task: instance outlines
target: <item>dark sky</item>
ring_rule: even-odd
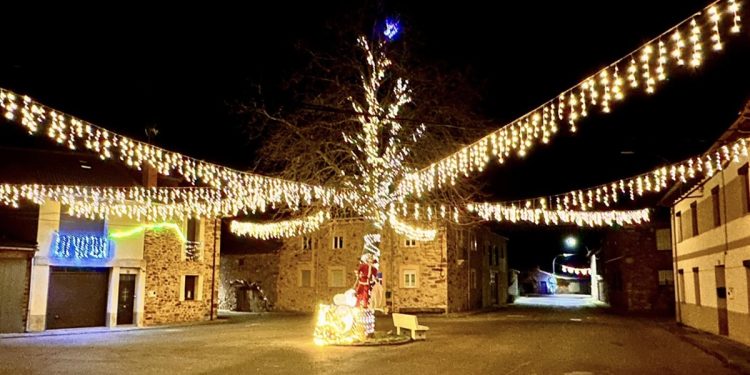
[[[279,84],[297,65],[294,43],[327,38],[326,26],[346,21],[351,12],[369,12],[372,21],[391,14],[400,16],[406,33],[414,33],[423,45],[418,52],[424,60],[473,71],[483,97],[482,110],[500,126],[549,99],[706,5],[707,1],[615,1],[493,2],[467,0],[459,2],[296,2],[274,1],[274,5],[158,6],[134,5],[110,8],[51,9],[39,4],[3,12],[0,70],[0,86],[29,95],[46,104],[115,131],[145,140],[143,128],[155,125],[161,131],[154,143],[192,156],[240,168],[251,166],[254,145],[244,134],[242,119],[233,113],[233,104],[245,98],[254,83]],[[491,168],[482,178],[489,182],[489,192],[499,199],[512,199],[568,191],[639,173],[671,160],[675,161],[705,150],[734,119],[750,95],[750,38],[746,27],[741,36],[728,39],[724,53],[710,54],[701,70],[676,72],[651,95],[634,95],[607,116],[591,116],[580,123],[578,135],[559,135],[549,146],[535,149],[525,161],[511,160],[508,166]],[[517,242],[516,252],[550,253],[567,229],[545,233],[546,242],[535,243],[530,239]],[[2,144],[39,146],[38,142],[3,128]],[[535,238],[526,230],[516,238]],[[514,229],[505,229],[506,234],[513,240]]]

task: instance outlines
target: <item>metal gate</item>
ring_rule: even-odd
[[[46,322],[47,329],[105,326],[106,318],[109,268],[50,267],[50,275]]]
[[[24,331],[24,319],[27,302],[24,299],[25,284],[28,279],[28,258],[0,258],[0,333],[15,333]]]

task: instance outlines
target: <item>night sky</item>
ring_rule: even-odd
[[[248,139],[243,117],[236,115],[236,105],[246,99],[255,84],[275,88],[301,64],[295,43],[334,43],[332,27],[350,20],[349,14],[367,14],[360,29],[367,34],[376,20],[397,15],[410,39],[420,41],[414,52],[425,62],[471,71],[470,83],[482,94],[481,112],[501,126],[551,98],[705,6],[707,1],[628,1],[606,2],[596,1],[516,2],[512,5],[472,0],[442,4],[435,2],[273,2],[274,6],[158,7],[151,6],[104,9],[46,9],[39,5],[4,12],[0,86],[31,96],[48,105],[117,132],[146,141],[145,127],[157,127],[161,133],[152,141],[165,148],[241,169],[251,167],[257,142]],[[534,149],[529,157],[491,168],[481,178],[489,183],[488,193],[498,199],[516,199],[556,193],[602,183],[646,171],[706,150],[737,116],[750,95],[750,36],[745,28],[741,36],[728,38],[723,53],[709,53],[702,69],[673,71],[668,82],[658,86],[655,95],[632,94],[624,104],[614,105],[612,115],[591,115],[580,123],[577,135],[559,134],[548,146]],[[504,227],[500,230],[511,239],[511,252],[518,268],[538,262],[545,267],[559,250],[561,237],[575,229],[538,230]],[[47,141],[24,136],[22,132],[4,127],[0,131],[0,143],[5,146],[40,147]]]

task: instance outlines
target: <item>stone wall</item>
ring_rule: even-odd
[[[152,325],[207,320],[216,315],[218,304],[218,283],[220,262],[219,253],[219,231],[215,231],[214,220],[202,220],[202,257],[198,260],[184,260],[184,245],[174,232],[166,230],[147,230],[144,239],[144,258],[146,275],[144,313],[144,325]],[[198,275],[201,289],[198,299],[191,301],[181,301],[181,291],[184,286],[182,278],[186,275]],[[214,302],[214,310],[212,315],[211,309],[212,301]],[[212,267],[214,260],[216,267]]]
[[[309,236],[313,239],[313,248],[308,250],[303,249],[303,237],[298,237],[285,240],[279,256],[278,299],[277,308],[281,310],[302,311],[313,311],[318,304],[331,302],[333,296],[353,287],[355,283],[355,273],[363,248],[363,236],[366,232],[367,224],[361,221],[351,221],[340,220],[327,225]],[[380,272],[382,272],[389,307],[396,311],[435,311],[444,312],[447,307],[447,269],[445,249],[445,234],[441,231],[436,240],[427,242],[418,241],[414,247],[406,247],[405,238],[388,231],[382,235]],[[402,283],[402,271],[406,268],[418,268],[418,288],[405,288]],[[335,269],[342,269],[346,278],[342,286],[331,286],[331,270]],[[301,270],[313,270],[313,281],[311,286],[301,286]],[[333,236],[342,236],[344,240],[344,249],[333,249]]]
[[[487,252],[491,243],[505,248],[505,239],[481,228],[477,238],[476,250],[469,250],[469,234],[477,230],[460,232],[454,229],[441,228],[433,241],[418,241],[412,246],[407,246],[406,238],[389,230],[382,234],[380,270],[382,274],[389,308],[397,312],[434,312],[441,313],[479,308],[489,304],[490,282],[490,271],[497,272],[498,292],[498,303],[502,305],[507,297],[507,264],[504,257],[497,265],[489,266]],[[303,250],[303,237],[298,237],[285,240],[279,255],[279,272],[277,285],[278,301],[276,306],[279,310],[300,311],[313,311],[319,303],[330,303],[334,295],[345,291],[355,284],[355,272],[363,247],[363,236],[366,232],[367,224],[361,221],[348,221],[338,220],[311,234],[313,249]],[[330,270],[337,267],[344,270],[346,279],[342,287],[330,287]],[[417,288],[404,285],[404,270],[417,270]],[[301,270],[311,270],[313,281],[311,286],[301,286]],[[333,236],[344,236],[344,249],[332,249]],[[469,283],[470,268],[476,269],[477,281],[475,289]]]
[[[642,312],[648,312],[670,314],[674,311],[674,285],[659,285],[659,270],[673,271],[671,250],[657,250],[655,230],[654,226],[645,226],[636,228],[629,227],[608,231],[603,242],[603,257],[600,264],[603,264],[604,277],[608,285],[608,301],[613,308],[621,311]]]
[[[234,280],[244,280],[249,283],[254,282],[258,284],[273,307],[277,302],[277,281],[279,274],[279,252],[272,252],[270,253],[248,254],[239,255],[237,254],[222,254],[220,268],[219,309],[228,310],[237,310],[237,288],[230,285]]]
[[[504,237],[497,235],[482,227],[468,228],[452,228],[448,230],[447,242],[448,264],[448,311],[453,312],[471,310],[489,306],[493,304],[501,305],[506,303],[508,282],[507,278],[507,241]],[[491,293],[495,292],[491,284],[491,273],[496,273],[497,292],[496,303],[492,298]],[[498,251],[498,264],[490,264],[491,255],[493,251]],[[476,282],[472,282],[471,275],[473,270],[476,275]]]

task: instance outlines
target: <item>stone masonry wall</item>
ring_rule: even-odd
[[[278,310],[303,311],[313,311],[319,303],[331,303],[334,295],[353,287],[355,281],[355,273],[363,248],[363,237],[367,228],[366,223],[359,221],[346,221],[340,220],[325,226],[318,231],[309,235],[313,240],[313,249],[304,250],[302,236],[285,240],[279,255],[278,300],[277,306]],[[447,268],[445,264],[444,235],[439,235],[435,241],[429,243],[418,241],[416,247],[406,247],[402,237],[387,232],[383,234],[381,244],[381,259],[380,270],[383,274],[384,285],[392,309],[407,311],[446,311],[446,280]],[[404,266],[415,266],[419,269],[418,288],[402,288],[400,271]],[[342,286],[330,286],[330,272],[332,267],[344,270],[345,280]],[[313,282],[311,286],[301,286],[300,273],[304,269],[313,270]],[[333,249],[333,236],[342,236],[344,240],[344,249]]]
[[[655,229],[651,226],[639,228],[624,228],[610,232],[605,236],[604,245],[605,259],[603,259],[604,267],[604,277],[607,281],[609,293],[609,302],[613,308],[624,311],[672,313],[674,304],[674,285],[659,285],[658,270],[672,270],[672,250],[656,250]]]
[[[214,220],[203,220],[202,253],[201,259],[196,261],[184,260],[180,258],[184,247],[177,235],[170,230],[146,231],[144,241],[144,257],[146,272],[146,294],[144,306],[144,325],[152,325],[207,320],[211,318],[212,289],[214,305],[214,318],[218,305],[218,284],[220,260],[219,255],[219,231],[216,231],[216,241],[214,241]],[[201,281],[202,295],[201,300],[187,301],[180,301],[182,278],[186,275],[198,275]],[[216,264],[215,273],[212,265],[215,259]]]
[[[271,304],[275,306],[277,302],[277,281],[279,274],[279,259],[280,255],[277,251],[272,253],[246,254],[241,255],[233,254],[221,255],[221,272],[219,294],[219,309],[228,310],[237,310],[237,292],[236,288],[230,285],[233,280],[243,280],[258,283]]]

